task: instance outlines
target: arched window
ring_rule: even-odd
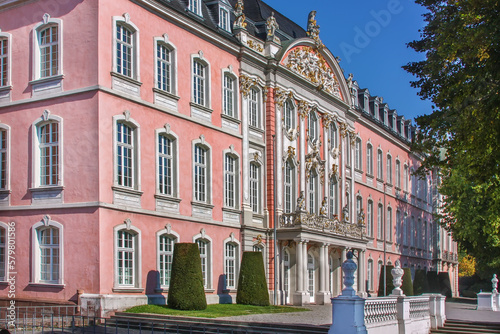
[[[310,297],[311,302],[314,301],[315,293],[315,262],[314,258],[312,254],[308,254],[307,258],[307,262],[308,282],[308,290]]]
[[[313,214],[318,212],[318,176],[315,170],[311,170],[310,172],[309,183],[309,213]]]
[[[261,213],[261,204],[260,200],[261,192],[261,175],[260,166],[254,162],[250,162],[250,188],[249,186],[250,193],[250,205],[254,213]]]
[[[295,198],[295,166],[293,162],[289,159],[285,162],[284,179],[284,212],[289,213],[293,212],[294,208]]]
[[[338,188],[338,184],[336,178],[332,178],[330,179],[329,188],[329,212],[330,218],[333,218],[335,214],[336,215],[338,214],[337,211]]]
[[[50,15],[46,14],[44,16],[44,21],[40,23],[33,28],[34,56],[34,65],[35,67],[33,72],[34,80],[58,76],[63,74],[62,67],[62,52],[63,48],[62,31],[62,20],[50,17]]]
[[[252,87],[254,88],[251,88],[249,93],[248,100],[249,106],[248,104],[249,125],[256,128],[261,128],[262,126],[261,113],[261,109],[260,104],[261,106],[260,97],[260,89],[259,91],[256,87]]]
[[[359,170],[362,170],[362,143],[360,138],[356,138],[355,147],[355,168]]]
[[[372,200],[368,200],[367,209],[367,217],[366,215],[367,221],[367,235],[373,237],[373,202]]]
[[[224,154],[224,206],[227,208],[238,208],[239,181],[239,161],[238,156],[234,153],[228,152]]]
[[[338,147],[337,130],[337,129],[336,125],[332,122],[330,125],[329,130],[329,140],[330,148],[334,148]]]
[[[289,99],[287,99],[284,104],[284,121],[285,131],[289,131],[295,128],[295,108],[293,102]]]
[[[309,140],[314,141],[318,139],[319,139],[318,126],[318,121],[317,117],[316,112],[312,110],[309,114],[308,121],[308,134]]]
[[[32,228],[32,239],[34,243],[32,250],[33,252],[33,268],[32,272],[33,276],[33,282],[37,283],[63,285],[64,284],[63,275],[64,272],[63,267],[64,262],[63,257],[64,253],[63,249],[64,243],[63,225],[57,222],[51,220],[49,216],[45,216],[41,221],[35,224]]]
[[[377,177],[379,180],[383,180],[383,153],[381,149],[380,148],[377,152]]]
[[[392,220],[393,222],[392,215],[392,208],[388,206],[387,211],[386,224],[387,230],[386,234],[387,240],[388,241],[392,242],[393,230],[393,225]]]

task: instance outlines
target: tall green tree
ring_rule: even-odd
[[[441,222],[451,231],[461,247],[476,258],[479,264],[487,264],[500,270],[500,38],[500,0],[415,0],[429,11],[423,16],[427,24],[421,32],[421,39],[409,43],[410,47],[426,56],[425,60],[407,64],[404,68],[418,78],[411,85],[420,89],[419,94],[422,98],[431,100],[434,104],[433,113],[416,118],[418,133],[413,147],[415,151],[426,154],[426,158],[419,172],[438,167],[442,178],[440,190],[445,197]]]

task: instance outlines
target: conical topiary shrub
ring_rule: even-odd
[[[415,295],[420,295],[424,293],[429,293],[430,291],[429,284],[428,284],[426,271],[422,269],[417,269],[415,273],[415,276],[413,284],[413,291]]]
[[[403,280],[401,288],[406,296],[412,296],[414,295],[413,286],[411,275],[411,269],[409,268],[403,268],[404,272],[402,279]]]
[[[206,309],[207,305],[206,300],[203,282],[203,278],[201,268],[201,262],[198,245],[194,243],[176,243],[174,247],[171,277],[167,301],[168,306],[175,309],[186,310],[201,310]]]
[[[437,272],[433,271],[428,271],[427,274],[427,279],[429,287],[430,292],[433,293],[441,293],[439,282],[439,280]]]
[[[378,296],[384,296],[384,284],[383,286],[384,278],[384,267],[386,271],[386,283],[387,281],[386,290],[386,295],[390,295],[391,294],[393,289],[394,289],[393,280],[393,276],[392,278],[391,270],[395,267],[391,265],[386,265],[388,266],[382,266],[382,270],[380,272],[379,283]]]
[[[439,272],[438,275],[440,289],[440,293],[445,296],[449,298],[453,297],[452,296],[452,293],[451,284],[448,272]]]
[[[243,252],[241,266],[238,283],[238,287],[236,300],[237,304],[241,304],[263,306],[269,306],[269,294],[265,274],[262,253],[260,252]]]

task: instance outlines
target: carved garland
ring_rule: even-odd
[[[305,156],[306,178],[306,182],[308,182],[310,175],[312,169],[316,169],[320,178],[321,185],[322,184],[324,184],[325,166],[325,161],[320,159],[322,158],[321,157],[319,151],[318,145],[317,145],[312,152],[308,154]]]

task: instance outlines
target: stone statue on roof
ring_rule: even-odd
[[[247,24],[245,15],[243,12],[244,8],[244,5],[243,0],[238,0],[236,4],[234,12],[235,16],[236,17],[233,25],[233,29],[245,29]]]
[[[272,15],[267,18],[266,22],[267,40],[274,40],[275,36],[276,30],[279,29],[279,26],[274,16],[274,12],[273,12],[270,14]]]
[[[324,46],[320,39],[319,38],[320,27],[317,23],[316,18],[315,20],[316,13],[315,9],[309,13],[308,19],[307,34],[310,38],[314,39],[318,48],[322,48]]]

